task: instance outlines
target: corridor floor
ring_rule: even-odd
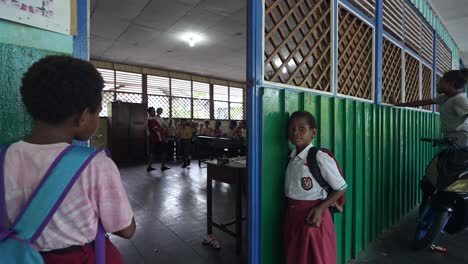
[[[436,244],[447,248],[449,250],[445,253],[434,252],[430,250],[422,251],[412,251],[411,245],[417,222],[417,210],[413,210],[410,214],[403,218],[399,225],[392,228],[371,244],[362,252],[357,259],[350,262],[350,264],[389,264],[393,263],[404,264],[413,264],[417,263],[426,264],[464,264],[468,263],[468,233],[467,231],[454,235],[449,235],[445,234],[441,236]]]
[[[130,241],[111,235],[111,239],[120,251],[126,263],[132,264],[145,263],[170,264],[235,264],[247,263],[246,256],[245,221],[244,225],[243,256],[235,256],[235,239],[228,235],[214,228],[214,234],[220,241],[222,247],[219,251],[201,243],[206,234],[206,168],[199,168],[198,161],[193,161],[190,168],[183,169],[177,164],[168,164],[172,169],[162,172],[158,170],[147,173],[144,165],[120,168],[123,183],[134,211],[137,227],[136,233]],[[223,183],[213,183],[213,217],[216,221],[227,222],[235,217],[235,188]],[[153,168],[159,168],[159,164],[154,164]]]

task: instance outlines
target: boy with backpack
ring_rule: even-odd
[[[23,77],[21,89],[22,98],[27,110],[35,121],[31,135],[3,149],[0,156],[0,246],[3,261],[21,263],[41,263],[42,256],[44,263],[94,263],[104,255],[107,263],[123,263],[121,255],[108,238],[104,238],[104,231],[128,239],[132,237],[135,231],[135,224],[131,207],[121,181],[118,169],[112,160],[102,151],[98,151],[88,148],[71,146],[72,140],[88,140],[95,132],[98,126],[102,97],[103,80],[99,72],[88,62],[67,56],[48,56],[34,63]]]

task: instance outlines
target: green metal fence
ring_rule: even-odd
[[[316,95],[311,93],[294,90],[270,88],[263,89],[263,124],[262,205],[262,263],[284,263],[282,232],[285,202],[283,189],[284,175],[287,159],[288,149],[286,124],[290,114],[296,110],[303,109],[310,111],[316,117],[319,128],[318,137],[313,141],[314,145],[331,149],[342,166],[348,183],[347,200],[344,213],[336,215],[334,220],[337,235],[339,263],[345,263],[355,256],[384,230],[399,221],[401,217],[417,205],[421,195],[418,183],[424,172],[425,166],[436,152],[430,145],[420,142],[419,137],[440,137],[438,115],[426,112],[376,105],[368,103]]]

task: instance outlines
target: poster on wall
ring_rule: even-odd
[[[64,34],[70,34],[70,0],[0,0],[0,19],[9,20],[15,22]]]

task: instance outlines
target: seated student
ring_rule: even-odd
[[[201,122],[197,124],[199,125],[198,128],[197,135],[204,135],[205,127],[204,128],[204,123]]]
[[[182,163],[182,168],[186,168],[186,167],[190,166],[190,156],[191,146],[193,134],[193,129],[187,122],[184,118],[180,123],[180,127],[177,132],[177,137],[179,140],[180,144],[180,148],[183,164]]]
[[[212,135],[216,137],[220,137],[223,136],[223,132],[221,128],[220,129],[221,125],[221,121],[217,120],[215,123],[215,130],[214,128],[213,133]]]
[[[5,192],[8,224],[16,219],[53,162],[74,140],[87,141],[97,130],[101,108],[103,80],[100,74],[93,65],[85,61],[67,56],[48,56],[34,63],[22,78],[21,93],[23,102],[34,121],[32,133],[25,138],[9,146],[4,161]],[[85,168],[37,240],[36,245],[46,264],[57,263],[95,263],[95,249],[93,244],[96,234],[99,221],[103,224],[105,231],[127,239],[131,238],[136,230],[131,207],[121,180],[118,168],[104,152],[99,152]],[[106,263],[123,263],[123,258],[107,237],[106,242]]]
[[[240,133],[241,131],[239,130],[237,122],[233,120],[230,121],[229,129],[227,133],[227,137],[234,139],[239,139],[240,137]]]
[[[212,136],[213,132],[213,130],[210,126],[210,122],[211,121],[208,120],[204,121],[204,123],[205,126],[203,130],[202,135],[208,136]]]
[[[395,106],[409,106],[414,107],[435,104],[440,105],[440,121],[444,137],[449,139],[461,149],[468,147],[468,100],[465,92],[460,92],[464,87],[467,81],[465,75],[460,71],[448,71],[443,76],[437,85],[437,91],[439,95],[436,98],[402,103],[395,103],[394,97],[391,100]]]

